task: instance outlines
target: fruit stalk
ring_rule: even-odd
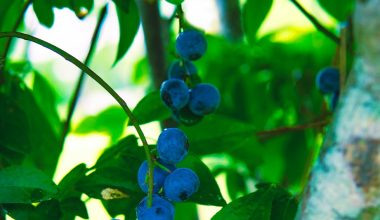
[[[126,103],[120,95],[110,86],[98,75],[92,70],[76,58],[71,55],[65,51],[43,40],[30,35],[18,32],[0,32],[0,38],[9,38],[14,37],[22,39],[33,42],[42,46],[56,53],[76,66],[97,82],[101,86],[116,100],[126,113],[128,116],[130,121],[135,128],[143,144],[144,149],[149,169],[148,181],[149,186],[148,195],[148,206],[151,206],[152,202],[153,182],[153,168],[154,166],[147,141],[141,129],[137,120],[129,108]]]
[[[71,120],[75,110],[82,88],[83,84],[86,74],[82,71],[79,78],[74,92],[71,100],[69,104],[69,107],[66,119],[63,125],[60,141],[60,146],[64,147],[63,146],[65,141],[66,136],[70,129]],[[84,62],[84,65],[88,66],[92,59],[97,43],[100,32],[106,16],[107,14],[108,7],[106,4],[102,9],[99,15],[98,21],[96,26],[92,37],[89,51],[87,56]]]

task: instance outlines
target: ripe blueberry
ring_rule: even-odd
[[[189,104],[189,108],[195,115],[199,115],[201,116],[212,113],[216,110],[220,103],[220,94],[217,88],[211,84],[208,84],[204,83],[202,84],[198,84],[198,85],[191,89],[190,94]]]
[[[161,86],[160,92],[161,98],[165,104],[169,107],[174,110],[176,110],[180,109],[186,105],[189,99],[189,91],[187,86],[184,82],[184,81],[177,79],[170,79],[165,81],[164,81]]]
[[[173,164],[177,163],[183,160],[183,158],[187,155],[189,146],[187,137],[185,135],[180,129],[176,128],[168,128],[163,130],[161,134],[159,135],[157,143],[157,152],[159,157],[164,163]]]
[[[197,70],[194,64],[190,61],[186,60],[182,61],[183,60],[177,60],[179,61],[174,61],[171,65],[168,72],[168,78],[170,79],[174,78],[183,80],[188,86],[192,86],[197,84],[201,82],[199,75],[197,74]]]
[[[339,90],[339,70],[335,68],[331,67],[327,67],[319,71],[319,72],[316,78],[316,84],[320,91],[324,93],[331,93],[335,92]]]
[[[153,183],[154,181],[153,188],[153,193],[158,193],[159,191],[162,187],[165,179],[169,173],[169,172],[164,170],[159,167],[155,166],[153,170]],[[148,177],[148,166],[147,161],[144,161],[140,166],[138,172],[138,183],[143,192],[147,193],[148,191],[148,181],[147,183]],[[174,170],[176,168],[172,165],[167,166],[169,165],[161,164],[166,167],[170,170]]]
[[[174,218],[174,206],[168,201],[153,193],[152,206],[148,208],[147,205],[147,197],[144,197],[137,207],[136,210],[137,219],[140,220],[173,220]]]
[[[190,105],[187,105],[178,111],[173,111],[173,118],[178,122],[183,124],[187,126],[195,125],[196,124],[202,120],[203,116],[196,115],[190,111],[189,106]]]
[[[206,51],[207,47],[207,42],[203,34],[195,30],[187,30],[179,34],[176,40],[176,49],[178,53],[182,58],[190,60],[196,60],[202,57],[203,55]]]
[[[196,173],[191,170],[192,169],[184,168],[178,168],[169,175],[167,177],[165,180],[163,188],[164,189],[165,197],[172,201],[178,202],[186,200],[193,194],[198,191],[198,190],[200,183],[199,179]]]

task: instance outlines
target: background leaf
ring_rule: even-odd
[[[33,9],[40,23],[49,28],[52,27],[52,26],[54,22],[54,14],[52,1],[48,0],[34,0],[33,3]]]
[[[12,31],[14,27],[18,17],[22,13],[22,9],[24,4],[24,0],[0,0],[0,6],[1,4],[0,11],[0,31],[3,32],[8,31]],[[9,40],[7,39],[0,39],[0,54],[2,55],[4,51],[6,42]]]
[[[136,117],[137,118],[139,123],[142,124],[148,123],[154,121],[160,121],[168,118],[172,115],[171,114],[170,110],[166,107],[160,97],[160,93],[159,91],[155,91],[146,95],[136,106],[133,111],[133,113]]]
[[[350,15],[352,15],[354,9],[355,1],[353,0],[318,0],[319,4],[331,15],[340,21],[346,21]]]
[[[269,12],[273,2],[273,0],[247,0],[247,1],[243,7],[242,15],[243,21],[243,26],[245,34],[247,38],[250,43],[254,43],[256,40],[256,34],[259,29],[261,25],[264,21],[266,17]]]
[[[258,186],[258,190],[252,193],[240,198],[233,201],[223,208],[217,213],[213,216],[212,220],[220,220],[224,219],[235,220],[248,220],[252,219],[269,220],[293,220],[295,216],[297,208],[297,203],[295,199],[283,189],[275,185],[271,184],[263,184],[265,185]]]
[[[183,161],[177,164],[177,167],[184,167],[189,168],[195,172],[198,176],[200,180],[200,186],[197,192],[190,197],[189,201],[195,202],[201,204],[207,205],[222,206],[226,204],[226,203],[214,178],[207,166],[199,159],[195,156],[191,154],[188,154]]]
[[[57,192],[57,187],[51,179],[45,174],[39,170],[32,167],[20,166],[12,166],[0,170],[0,203],[29,203],[47,200],[55,196]]]
[[[124,8],[116,7],[119,24],[119,41],[117,53],[114,65],[121,59],[128,50],[133,41],[135,36],[137,33],[140,22],[140,18],[138,12],[138,10],[135,2],[133,1],[128,1],[129,4],[128,7],[124,6],[122,7]],[[129,11],[125,11],[126,8]],[[122,5],[126,4],[128,3],[122,3],[124,4]]]
[[[180,126],[180,129],[185,132],[189,140],[191,151],[199,155],[224,152],[236,150],[238,148],[244,148],[245,146],[249,146],[254,149],[258,144],[256,140],[255,131],[254,127],[252,126],[224,116],[214,114],[206,117],[199,123],[195,125],[190,127],[184,126]]]
[[[102,111],[95,116],[89,116],[83,119],[79,124],[73,131],[77,133],[83,134],[93,132],[103,132],[108,133],[111,137],[113,142],[117,140],[123,132],[125,124],[127,117],[125,113],[120,106],[111,106]]]

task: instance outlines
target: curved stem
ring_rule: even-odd
[[[338,37],[331,32],[322,25],[320,23],[316,18],[305,10],[300,3],[295,0],[289,0],[309,19],[309,20],[316,28],[326,36],[339,45],[340,41],[339,37]]]
[[[42,46],[56,53],[76,66],[97,82],[101,86],[115,99],[127,114],[132,124],[135,128],[143,144],[144,149],[149,169],[148,180],[149,185],[148,196],[148,206],[151,206],[152,201],[153,187],[153,168],[154,166],[151,154],[150,153],[147,141],[137,120],[127,105],[123,98],[118,95],[103,79],[88,67],[76,58],[71,55],[65,51],[43,40],[30,35],[18,32],[0,32],[0,38],[9,38],[14,37],[22,39],[33,42]]]
[[[71,120],[75,110],[82,88],[85,77],[85,72],[82,71],[79,78],[73,95],[71,100],[69,104],[69,107],[66,119],[63,125],[62,131],[61,133],[60,146],[64,147],[63,146],[65,141],[66,136],[70,129]],[[88,54],[84,62],[84,65],[88,66],[88,65],[92,59],[96,46],[100,32],[102,26],[106,16],[107,12],[107,5],[105,5],[101,11],[91,40],[90,48],[88,52]]]

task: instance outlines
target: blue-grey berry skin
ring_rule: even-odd
[[[177,79],[169,79],[165,81],[164,81],[161,86],[160,91],[161,98],[166,105],[173,110],[178,110],[185,106],[188,102],[189,98],[189,90],[187,86],[184,81]]]
[[[136,210],[137,219],[140,220],[173,220],[174,218],[174,207],[170,202],[163,198],[162,198],[156,194],[153,194],[152,201],[152,206],[148,208],[147,205],[147,200],[148,200],[147,196],[143,198],[137,207]]]
[[[331,67],[327,67],[319,71],[319,72],[316,78],[316,84],[319,89],[322,93],[333,93],[339,90],[340,77],[339,76],[339,71],[337,68]]]
[[[190,92],[189,107],[190,111],[196,115],[202,116],[205,115],[212,113],[217,109],[220,103],[220,94],[218,89],[214,86],[211,84],[204,83],[196,85],[194,88],[192,88]]]
[[[175,202],[179,202],[187,200],[190,196],[197,192],[200,184],[200,181],[196,173],[191,170],[192,169],[184,168],[178,168],[169,175],[167,177],[165,180],[163,188],[165,196],[165,197],[171,201]]]
[[[183,160],[183,158],[187,155],[189,146],[187,137],[186,136],[180,129],[176,128],[168,128],[163,130],[161,134],[159,135],[157,143],[157,152],[159,157],[162,162],[169,164],[175,164]]]
[[[177,38],[176,41],[176,49],[179,55],[183,58],[189,60],[196,60],[202,57],[206,51],[207,47],[207,42],[203,34],[198,31],[194,30],[187,30],[185,31],[180,33]]]
[[[155,166],[153,170],[153,193],[158,193],[162,187],[165,179],[170,172],[164,170],[157,166]],[[148,165],[146,159],[140,166],[138,172],[138,183],[142,191],[146,193],[148,192],[148,181],[147,183],[148,177]],[[167,166],[165,164],[161,164],[166,167],[170,170],[174,170],[175,168],[173,165]]]
[[[170,66],[168,73],[168,78],[170,79],[174,78],[184,80],[189,76],[192,74],[197,74],[197,70],[195,66],[191,61],[185,60],[186,61],[176,60],[178,61],[174,61]]]

